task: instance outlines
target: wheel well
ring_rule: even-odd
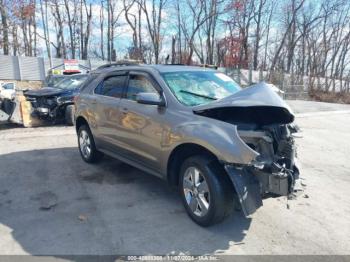
[[[82,125],[87,125],[88,127],[88,123],[84,117],[80,116],[76,119],[76,129],[77,133],[79,129]]]
[[[186,144],[182,144],[176,147],[172,152],[169,158],[167,166],[167,174],[168,182],[172,185],[178,185],[178,179],[180,171],[181,165],[185,159],[189,158],[190,156],[199,155],[206,155],[210,157],[213,157],[217,161],[217,157],[210,151],[204,147],[197,144],[187,143]]]
[[[71,105],[75,105],[72,103],[65,103],[63,104],[62,104],[59,106],[58,111],[60,111],[60,113],[63,113],[63,116],[66,110],[67,106]]]

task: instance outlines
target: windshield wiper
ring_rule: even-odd
[[[194,93],[189,91],[183,90],[178,91],[180,92],[190,94],[196,96],[205,98],[213,100],[217,100],[217,98],[204,95],[196,93]]]

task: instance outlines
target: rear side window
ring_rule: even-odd
[[[111,97],[120,98],[122,97],[124,85],[125,85],[126,77],[125,75],[122,75],[118,76],[112,76],[105,79],[97,86],[95,90],[95,94],[98,94]]]

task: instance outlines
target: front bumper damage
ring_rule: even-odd
[[[239,132],[242,139],[248,145],[259,152],[257,159],[247,165],[224,164],[224,167],[232,182],[243,211],[246,216],[253,214],[259,207],[263,205],[263,198],[281,196],[285,196],[289,197],[297,191],[299,183],[299,170],[298,161],[296,157],[296,147],[294,141],[296,131],[294,125],[281,125],[279,126],[269,126],[263,131],[243,131]]]
[[[65,118],[64,117],[65,107],[70,104],[72,104],[72,99],[64,100],[62,98],[58,97],[36,97],[26,96],[27,101],[31,102],[32,108],[31,116],[39,119],[48,121],[52,122],[56,122],[57,120]]]
[[[231,179],[245,215],[249,215],[255,212],[262,204],[262,199],[271,196],[288,196],[294,193],[296,182],[299,178],[299,170],[296,159],[297,155],[294,140],[297,136],[299,129],[294,123],[295,117],[291,109],[285,101],[267,84],[262,82],[241,90],[225,98],[193,107],[194,113],[205,117],[214,119],[234,125],[236,130],[235,138],[240,139],[239,144],[245,144],[246,148],[255,153],[252,159],[250,154],[248,161],[245,155],[247,150],[241,151],[241,159],[232,161],[229,157],[223,157],[220,159],[228,174]]]
[[[298,183],[299,173],[295,172],[291,174],[287,174],[282,171],[279,173],[273,173],[271,174],[262,172],[258,170],[253,170],[250,168],[238,167],[226,164],[224,167],[232,182],[243,211],[246,217],[252,214],[263,205],[263,198],[274,196],[287,196],[293,193],[296,189],[296,184]],[[295,166],[296,170],[300,170]]]
[[[234,166],[230,165],[225,165],[225,169],[231,180],[233,184],[243,211],[246,216],[253,214],[257,209],[263,205],[259,187],[259,182],[255,176],[244,169],[235,168]]]

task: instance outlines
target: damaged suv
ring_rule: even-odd
[[[40,119],[45,120],[52,123],[57,123],[64,122],[69,125],[73,125],[74,121],[74,100],[75,96],[79,93],[81,87],[88,78],[88,74],[78,74],[76,75],[60,77],[54,77],[61,79],[54,87],[51,86],[42,88],[37,90],[28,90],[23,93],[26,98],[26,100],[31,102],[32,108],[32,115]]]
[[[277,196],[287,196],[293,192],[295,184],[299,177],[294,139],[297,128],[293,123],[294,115],[286,103],[267,84],[261,83],[242,90],[230,77],[217,71],[198,67],[171,65],[111,65],[92,72],[93,80],[84,86],[76,101],[76,128],[80,153],[84,161],[91,163],[97,161],[104,153],[166,180],[172,185],[178,186],[187,213],[195,222],[202,226],[208,226],[220,222],[229,215],[235,205],[240,205],[245,215],[249,216],[262,206],[262,198]]]

